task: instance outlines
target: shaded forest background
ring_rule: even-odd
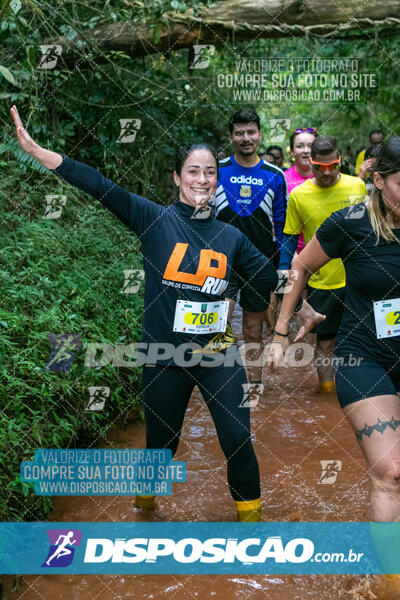
[[[362,103],[272,103],[256,105],[263,124],[265,147],[270,140],[270,118],[290,119],[292,127],[311,126],[338,137],[341,148],[349,145],[355,150],[366,144],[370,129],[381,128],[389,135],[400,134],[398,115],[400,92],[398,80],[400,49],[398,36],[381,37],[378,29],[365,39],[343,39],[313,36],[279,39],[253,39],[238,43],[233,35],[218,44],[208,69],[190,69],[194,55],[191,47],[135,57],[99,46],[85,38],[85,33],[101,25],[128,21],[149,29],[156,44],[168,22],[166,12],[172,10],[184,15],[189,7],[197,12],[210,2],[98,0],[40,2],[13,0],[2,4],[0,27],[0,163],[2,178],[0,197],[0,520],[40,519],[52,505],[48,498],[35,496],[30,485],[19,482],[19,461],[33,459],[34,449],[102,444],[110,428],[142,417],[139,390],[140,369],[88,368],[84,366],[85,349],[90,342],[125,343],[139,341],[143,306],[143,288],[136,294],[121,294],[124,269],[142,268],[138,240],[93,200],[67,186],[21,152],[15,140],[9,108],[16,103],[28,131],[39,144],[93,165],[118,183],[157,202],[168,203],[173,200],[172,172],[175,149],[184,142],[207,140],[228,153],[227,122],[232,111],[240,107],[215,86],[213,72],[232,72],[237,57],[304,58],[358,58],[365,70],[379,75],[379,87]],[[49,334],[76,333],[83,339],[70,372],[56,373],[44,369],[49,356]],[[54,69],[39,69],[41,44],[54,44],[64,35],[81,55],[74,64],[64,63],[61,55]],[[111,400],[100,413],[84,411],[89,386],[110,386]],[[67,202],[60,219],[43,219],[47,194],[66,194]],[[136,118],[142,122],[134,143],[119,143],[120,119]],[[287,147],[290,130],[281,145]]]

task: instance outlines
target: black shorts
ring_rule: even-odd
[[[260,293],[252,286],[251,282],[247,282],[241,277],[238,274],[232,273],[225,296],[228,298],[239,302],[239,304],[243,311],[250,312],[263,312],[268,308],[270,301],[270,297],[266,298],[262,297]],[[279,261],[280,253],[275,250],[272,257],[267,256],[277,270],[279,267]],[[239,299],[237,297],[239,292]]]
[[[400,390],[400,364],[393,367],[385,367],[376,362],[366,359],[351,356],[341,359],[337,357],[338,365],[339,365],[336,373],[336,390],[339,401],[342,407],[357,401],[376,396],[387,395],[396,395]],[[343,365],[339,364],[342,359]]]
[[[325,315],[327,319],[312,329],[311,333],[317,334],[317,338],[321,340],[335,339],[343,314],[345,295],[345,287],[327,290],[319,289],[308,286],[307,291],[307,302],[318,312]]]
[[[225,295],[226,297],[236,301],[237,299],[238,292],[240,292],[238,301],[243,311],[250,312],[261,312],[266,310],[269,305],[269,296],[267,299],[262,296],[251,286],[251,282],[245,284],[241,283],[235,275],[232,275],[227,289]]]

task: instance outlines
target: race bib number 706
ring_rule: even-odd
[[[173,331],[194,334],[207,334],[220,332],[224,332],[226,329],[228,309],[228,301],[206,302],[191,302],[183,300],[177,300],[173,327]]]

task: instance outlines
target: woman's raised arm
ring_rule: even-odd
[[[33,140],[24,128],[16,107],[12,106],[11,111],[16,127],[17,137],[22,149],[35,158],[42,164],[71,185],[80,189],[98,200],[120,220],[139,235],[146,233],[163,211],[163,207],[147,199],[132,193],[107,178],[94,168],[66,156],[42,148]]]

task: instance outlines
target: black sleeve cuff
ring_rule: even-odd
[[[58,175],[62,175],[66,165],[67,161],[69,160],[67,156],[66,155],[62,155],[62,162],[59,166],[54,169],[48,169],[53,173]]]

